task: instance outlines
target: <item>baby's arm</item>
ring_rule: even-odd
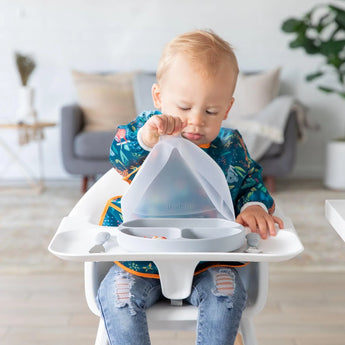
[[[178,135],[183,129],[188,124],[184,121],[178,117],[166,115],[154,115],[148,120],[142,128],[140,132],[141,140],[144,145],[152,149],[159,139],[159,136],[164,135]]]
[[[142,164],[149,153],[146,149],[142,147],[138,141],[138,132],[151,117],[161,113],[157,111],[144,111],[137,116],[133,121],[125,125],[120,125],[116,130],[110,150],[110,154],[109,159],[114,168],[127,180],[129,181],[133,179],[138,168]]]
[[[278,224],[279,228],[283,228],[283,223],[280,218],[273,216],[275,206],[274,201],[268,192],[262,181],[262,170],[261,166],[251,159],[246,147],[240,134],[236,130],[234,135],[230,138],[232,147],[236,148],[237,160],[233,163],[240,186],[236,194],[236,185],[233,181],[229,183],[229,189],[234,192],[233,198],[235,198],[234,205],[237,216],[236,221],[245,226],[248,226],[252,232],[258,232],[262,238],[267,238],[268,234],[274,236],[276,233],[275,224]]]
[[[276,236],[276,231],[275,224],[278,224],[279,228],[282,229],[284,225],[282,220],[278,217],[272,215],[267,212],[264,208],[259,205],[251,205],[247,207],[237,216],[236,221],[244,226],[248,226],[252,232],[258,232],[263,239],[266,239],[268,234],[271,236]]]

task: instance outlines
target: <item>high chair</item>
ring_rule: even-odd
[[[93,243],[94,236],[101,230],[107,230],[113,234],[117,229],[109,227],[98,226],[100,218],[107,201],[114,196],[123,195],[129,186],[114,169],[110,170],[98,180],[77,203],[68,216],[63,219],[56,233],[49,246],[49,251],[62,259],[85,262],[84,271],[86,300],[91,311],[96,315],[100,315],[96,303],[96,296],[100,283],[115,260],[126,261],[150,260],[155,262],[159,270],[163,294],[170,299],[176,305],[170,305],[169,300],[156,304],[147,311],[148,320],[150,329],[189,330],[195,327],[197,316],[197,308],[190,305],[176,306],[177,302],[189,295],[195,265],[200,261],[248,261],[252,263],[238,269],[241,278],[248,293],[247,305],[242,315],[240,330],[244,345],[257,345],[253,321],[253,317],[259,313],[265,305],[268,292],[268,262],[288,260],[303,251],[303,247],[290,220],[281,214],[277,214],[284,220],[285,229],[279,231],[278,235],[260,243],[261,253],[257,254],[249,254],[241,250],[233,252],[169,253],[143,253],[129,252],[118,246],[116,240],[114,246],[108,252],[99,254],[89,254],[88,250]],[[108,345],[107,335],[102,319],[100,319],[95,345]]]
[[[247,287],[248,295],[247,306],[243,313],[240,325],[240,332],[245,345],[256,345],[257,343],[253,321],[253,317],[261,311],[265,305],[268,291],[268,264],[264,262],[254,262],[244,267],[240,268],[240,273],[243,283]],[[94,224],[98,224],[102,212],[107,200],[117,195],[122,195],[128,187],[128,183],[122,180],[122,177],[113,169],[111,169],[95,183],[80,200],[72,210],[69,215],[71,217],[77,217],[81,219],[86,220]],[[147,311],[147,315],[150,329],[166,329],[170,330],[174,329],[187,330],[195,329],[197,317],[197,308],[191,305],[173,306],[168,301],[158,303]],[[113,263],[111,262],[85,262],[84,266],[85,292],[87,303],[91,311],[98,316],[100,316],[96,303],[96,296],[100,283]],[[95,345],[108,345],[107,337],[102,318],[100,320]]]

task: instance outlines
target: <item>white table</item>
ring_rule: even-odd
[[[325,205],[325,214],[327,219],[334,229],[345,242],[345,199],[343,200],[326,200]]]

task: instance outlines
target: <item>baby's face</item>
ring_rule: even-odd
[[[154,102],[156,108],[160,109],[163,114],[177,116],[187,121],[187,125],[182,132],[182,136],[198,145],[208,144],[216,138],[220,130],[222,122],[226,118],[234,100],[232,95],[234,84],[234,75],[230,67],[223,63],[220,67],[217,73],[204,73],[201,67],[196,68],[189,59],[179,55],[166,72],[162,79],[160,85],[155,84],[152,89]]]

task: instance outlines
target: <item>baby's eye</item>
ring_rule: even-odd
[[[183,111],[187,111],[191,109],[192,108],[186,107],[181,107],[180,105],[179,109]]]
[[[207,110],[206,109],[206,113],[210,115],[216,115],[217,113],[217,111]]]

